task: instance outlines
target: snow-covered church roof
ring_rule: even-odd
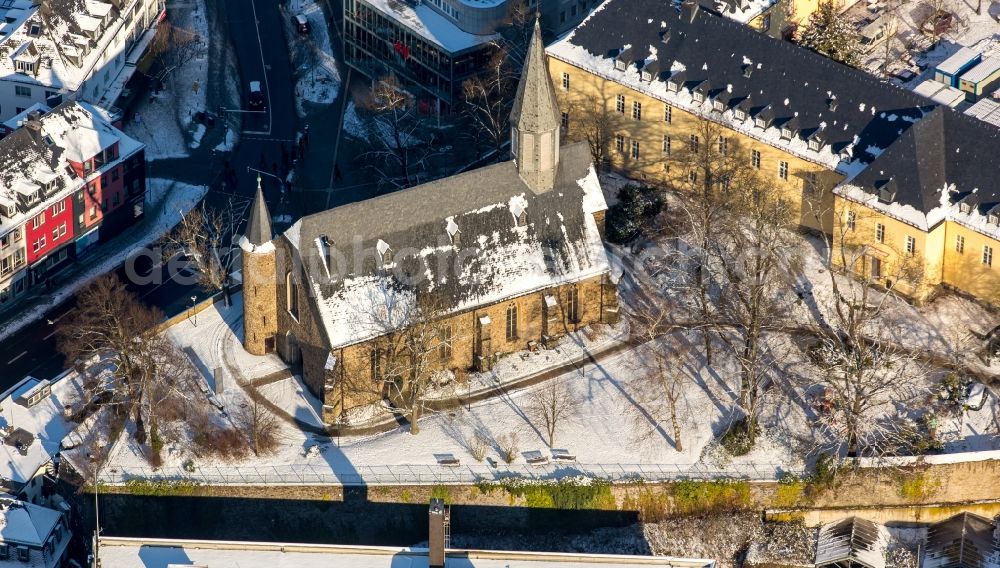
[[[296,251],[312,293],[309,300],[320,319],[331,349],[367,340],[405,324],[422,293],[440,299],[439,311],[455,313],[605,273],[610,268],[592,212],[606,209],[587,143],[561,147],[558,173],[554,189],[536,195],[521,179],[513,162],[496,164],[362,202],[343,206],[302,218],[283,235]]]

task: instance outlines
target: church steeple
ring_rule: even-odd
[[[261,184],[261,179],[258,174],[257,181],[257,190],[248,221],[246,236],[247,240],[255,247],[271,242],[273,235],[271,227],[270,216],[266,203],[264,199]]]
[[[559,160],[560,115],[554,89],[547,68],[539,22],[537,17],[511,112],[511,151],[518,172],[523,181],[536,193],[542,193],[553,188]]]

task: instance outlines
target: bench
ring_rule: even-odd
[[[549,463],[549,458],[540,452],[540,451],[535,450],[531,451],[522,452],[526,462],[531,465],[541,465]]]
[[[456,467],[460,465],[460,459],[456,457],[452,454],[435,454],[435,458],[438,464],[443,466],[450,467]]]
[[[552,458],[554,461],[567,462],[576,462],[576,456],[570,453],[565,449],[552,449]]]

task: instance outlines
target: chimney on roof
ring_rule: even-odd
[[[697,0],[684,0],[681,6],[681,17],[689,23],[693,23],[699,9],[699,5]]]
[[[432,498],[430,502],[429,513],[429,537],[428,564],[429,568],[443,568],[446,562],[445,549],[448,545],[450,530],[450,513],[442,499]]]

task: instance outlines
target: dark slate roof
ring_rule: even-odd
[[[826,525],[821,528],[818,535],[815,563],[818,568],[830,567],[835,568],[846,565],[874,568],[884,568],[885,564],[883,553],[885,545],[880,527],[871,521],[856,517],[849,517]]]
[[[731,107],[751,96],[751,115],[770,105],[776,126],[797,115],[801,128],[798,137],[804,140],[825,122],[831,150],[838,153],[859,136],[854,158],[869,161],[875,156],[862,152],[870,147],[885,149],[934,105],[920,96],[879,80],[864,72],[838,63],[803,48],[767,36],[702,7],[690,20],[670,3],[644,0],[608,0],[579,27],[549,48],[549,53],[589,69],[626,45],[632,45],[637,59],[647,58],[653,46],[662,69],[669,69],[674,60],[684,65],[684,88],[689,89],[707,79],[714,88],[732,87]],[[626,72],[610,70],[606,74],[617,81]],[[665,70],[654,82],[667,80],[671,73]],[[829,99],[836,97],[836,110],[829,110]],[[749,78],[744,73],[747,59],[752,68]],[[573,50],[569,46],[581,48],[586,54]]]
[[[942,205],[941,192],[949,185],[954,184],[956,190],[945,204],[954,204],[960,200],[969,204],[974,212],[986,214],[1000,203],[1000,186],[996,182],[996,164],[1000,154],[1000,129],[944,107],[937,107],[897,140],[865,169],[852,180],[851,184],[876,194],[879,187],[892,180],[897,190],[893,202],[910,206],[925,214]]]
[[[252,204],[246,232],[246,237],[250,244],[257,246],[262,245],[271,241],[273,237],[270,215],[265,201],[258,175],[258,186],[253,204]]]
[[[344,338],[343,306],[370,277],[384,275],[377,252],[380,240],[389,246],[396,261],[392,270],[395,276],[416,277],[417,283],[403,285],[394,281],[391,286],[421,292],[432,290],[446,302],[445,310],[459,310],[529,292],[533,274],[543,265],[544,281],[572,281],[575,275],[607,271],[607,260],[592,220],[584,209],[584,191],[580,182],[592,174],[589,145],[582,143],[562,147],[554,189],[537,195],[519,177],[512,161],[496,164],[358,203],[349,204],[303,218],[283,234],[296,249],[309,281],[319,295],[309,295],[325,325],[330,348],[353,343],[382,333],[368,333],[359,325],[348,326],[353,337]],[[525,203],[526,227],[515,229],[510,202]],[[453,248],[448,231],[449,219],[458,227],[460,244]],[[338,266],[330,270],[331,257]]]
[[[988,562],[992,554],[997,553],[997,546],[994,540],[994,525],[989,519],[967,512],[963,512],[948,519],[932,525],[928,531],[927,545],[925,550],[923,567],[928,568],[987,568],[992,565]]]

